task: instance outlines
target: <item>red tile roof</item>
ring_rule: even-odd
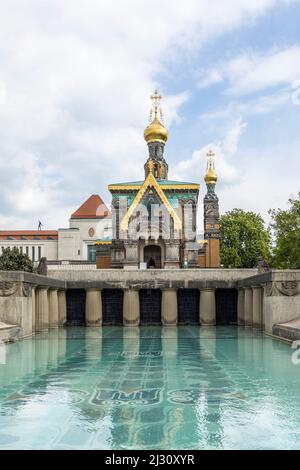
[[[31,240],[40,239],[40,240],[55,239],[55,241],[58,237],[58,232],[53,230],[10,230],[8,231],[0,231],[0,240]]]
[[[110,211],[102,200],[99,195],[92,195],[71,215],[71,219],[101,219],[110,216]]]

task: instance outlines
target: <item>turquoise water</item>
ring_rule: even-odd
[[[300,449],[300,365],[293,365],[291,360],[292,350],[290,346],[251,330],[232,327],[202,328],[195,326],[173,328],[147,327],[136,328],[105,327],[101,329],[87,328],[69,328],[55,331],[1,347],[0,363],[0,449],[244,449]]]

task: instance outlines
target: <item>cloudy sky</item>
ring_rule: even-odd
[[[216,163],[219,182],[217,187],[222,212],[238,207],[261,212],[265,218],[270,207],[285,207],[287,199],[300,189],[300,0],[187,0],[183,2],[152,0],[151,4],[143,0],[9,0],[0,4],[0,182],[1,188],[0,229],[35,229],[39,218],[47,228],[67,227],[69,215],[91,194],[98,193],[109,205],[110,196],[106,186],[110,183],[143,178],[143,165],[147,157],[147,150],[142,131],[147,123],[150,103],[149,96],[156,86],[164,96],[163,108],[170,135],[165,155],[169,165],[171,179],[200,182],[202,200],[204,193],[205,155],[210,146],[216,151]]]

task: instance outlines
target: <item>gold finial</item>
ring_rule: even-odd
[[[217,176],[215,173],[215,163],[214,161],[215,153],[210,149],[207,154],[208,159],[207,160],[207,169],[206,174],[204,178],[206,184],[209,183],[216,184],[217,180]]]
[[[161,108],[161,101],[162,97],[156,89],[151,96],[152,105],[149,118],[150,124],[146,128],[144,132],[144,137],[147,143],[154,142],[158,142],[165,143],[168,138],[168,132],[163,123],[163,116]]]

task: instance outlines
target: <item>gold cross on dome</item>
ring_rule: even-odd
[[[159,113],[160,119],[162,121],[163,121],[163,117],[160,103],[161,103],[162,96],[159,94],[158,90],[155,90],[153,94],[150,97],[152,101],[152,105],[150,113],[149,120],[151,123],[153,116],[153,111],[154,113],[154,117],[157,118]]]
[[[210,149],[207,154],[208,159],[207,160],[207,170],[214,170],[214,160],[215,154],[212,149]]]
[[[153,106],[154,109],[158,109],[159,105],[160,107],[160,102],[162,98],[163,97],[159,94],[158,90],[155,90],[153,94],[152,94],[150,98],[151,98]]]

